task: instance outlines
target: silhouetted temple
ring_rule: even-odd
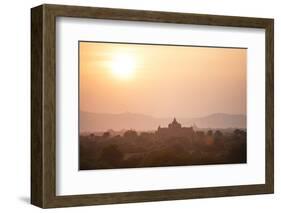
[[[157,131],[156,132],[157,135],[161,137],[186,137],[190,138],[193,137],[194,133],[193,127],[181,127],[183,126],[179,123],[178,123],[176,119],[174,117],[174,120],[169,124],[167,128],[163,128],[159,126]]]

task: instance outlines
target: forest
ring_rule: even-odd
[[[246,129],[234,129],[230,131],[226,131],[218,129],[206,129],[204,130],[197,130],[186,136],[174,136],[160,135],[156,132],[138,132],[134,130],[127,130],[120,134],[115,134],[109,131],[105,132],[101,135],[97,135],[93,133],[84,134],[79,137],[79,170],[105,169],[126,168],[177,166],[220,164],[224,164],[247,163]]]

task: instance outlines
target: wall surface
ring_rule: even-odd
[[[42,210],[29,204],[30,182],[30,8],[43,3],[42,1],[32,0],[20,1],[10,0],[1,2],[0,13],[1,30],[0,37],[1,71],[0,86],[1,103],[0,118],[1,144],[0,153],[1,163],[0,188],[1,212],[10,212],[19,210],[21,212],[38,212]],[[277,59],[281,57],[280,38],[281,23],[280,2],[271,0],[263,1],[248,1],[238,0],[234,1],[220,0],[184,0],[156,0],[152,1],[146,0],[136,1],[122,0],[116,1],[112,0],[82,1],[69,0],[51,1],[47,3],[93,6],[170,11],[178,12],[203,13],[227,15],[275,18],[275,110],[275,145],[275,195],[244,196],[238,197],[203,199],[146,203],[113,205],[105,206],[52,209],[48,212],[120,212],[124,213],[129,212],[185,212],[189,211],[196,212],[244,212],[264,211],[269,212],[277,212],[281,205],[280,201],[281,195],[280,175],[281,147],[279,143],[281,139],[281,114],[279,110],[281,106],[281,86],[280,63]]]

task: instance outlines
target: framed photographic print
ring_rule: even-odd
[[[31,132],[31,204],[44,208],[185,199],[274,193],[274,32],[274,19],[194,14],[56,5],[42,5],[31,9]]]

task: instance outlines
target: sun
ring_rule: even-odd
[[[115,55],[114,54],[111,64],[111,70],[114,75],[115,76],[121,79],[131,79],[135,71],[136,63],[135,59],[132,55],[123,53],[119,53]]]

